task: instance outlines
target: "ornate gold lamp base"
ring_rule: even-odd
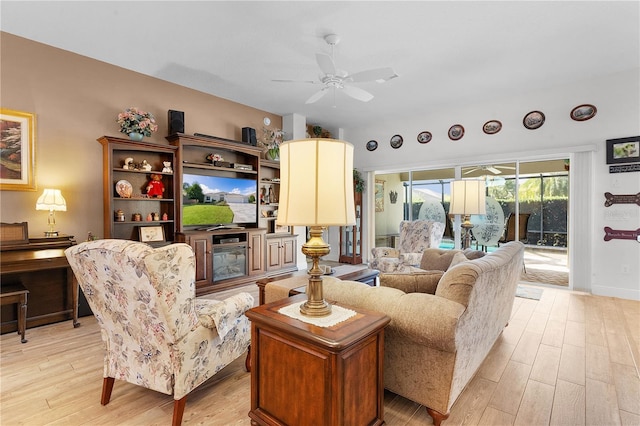
[[[471,244],[471,229],[474,225],[470,222],[470,215],[465,215],[464,217],[464,221],[461,225],[461,226],[464,230],[463,249],[465,249],[470,248]]]
[[[306,244],[302,245],[302,253],[312,258],[312,266],[309,272],[310,276],[307,291],[308,300],[304,304],[300,306],[300,312],[304,315],[312,317],[321,317],[331,315],[331,305],[326,302],[323,297],[322,278],[323,271],[319,267],[319,262],[320,258],[330,253],[330,247],[322,238],[324,227],[316,226],[310,227],[310,237]]]

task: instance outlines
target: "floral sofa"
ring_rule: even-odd
[[[191,247],[186,244],[174,244],[155,249],[146,244],[132,241],[107,239],[82,243],[66,250],[66,256],[72,269],[101,329],[102,339],[105,345],[102,404],[106,405],[109,401],[115,378],[174,396],[173,425],[180,425],[186,400],[186,395],[241,355],[247,353],[247,368],[251,332],[250,323],[244,312],[253,307],[253,297],[247,293],[241,293],[224,300],[198,300],[195,296],[195,259]]]
[[[405,274],[381,274],[379,287],[373,287],[354,281],[344,281],[331,277],[323,278],[324,297],[328,301],[383,312],[390,317],[391,321],[385,332],[384,379],[385,388],[425,406],[437,426],[449,416],[450,409],[483,362],[509,320],[523,263],[524,245],[519,242],[509,242],[493,252],[469,261],[460,250],[447,255],[450,259],[441,258],[443,271],[421,271]],[[424,281],[416,276],[428,277]],[[404,286],[404,291],[395,287]],[[456,256],[456,264],[451,264]],[[433,286],[433,276],[437,277]]]

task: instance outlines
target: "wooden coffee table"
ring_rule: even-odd
[[[372,286],[376,286],[376,279],[379,274],[378,270],[367,268],[355,271],[343,273],[340,272],[340,267],[336,267],[336,273],[327,276],[335,277],[341,280],[358,281]],[[308,275],[306,270],[262,279],[261,279],[256,282],[259,288],[259,304],[262,305],[265,301],[265,286],[269,283],[287,279],[304,275]],[[290,290],[289,296],[305,292],[306,284]]]

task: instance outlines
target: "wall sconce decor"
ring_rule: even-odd
[[[397,201],[398,194],[397,191],[393,191],[392,189],[389,194],[391,204],[395,204]]]

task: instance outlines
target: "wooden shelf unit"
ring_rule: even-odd
[[[142,141],[138,142],[118,137],[104,136],[98,139],[103,148],[103,198],[104,238],[139,240],[139,228],[146,226],[162,226],[165,238],[165,243],[173,242],[175,234],[176,202],[174,192],[174,173],[163,172],[163,162],[168,161],[174,166],[176,158],[176,147]],[[151,174],[161,174],[165,190],[162,198],[151,198],[146,196],[146,187],[151,178]],[[127,158],[132,158],[134,163],[141,163],[144,159],[151,165],[152,171],[132,170],[123,168]],[[120,180],[125,180],[131,184],[133,190],[131,198],[123,198],[116,192],[116,185]],[[168,220],[146,221],[147,216],[155,213],[161,218],[166,214]],[[116,210],[123,210],[125,221],[116,221]],[[134,221],[132,216],[137,213],[141,215],[141,221]]]

